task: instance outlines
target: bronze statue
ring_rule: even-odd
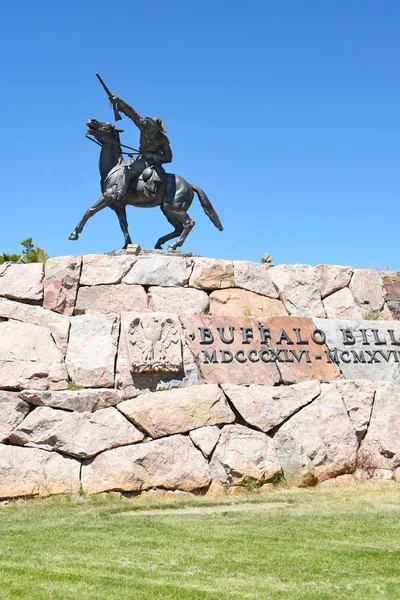
[[[119,134],[124,131],[109,123],[103,123],[91,118],[87,123],[88,134],[94,138],[101,147],[99,166],[101,178],[101,197],[85,214],[70,236],[69,240],[77,240],[89,218],[107,206],[113,209],[117,214],[124,237],[124,249],[132,242],[129,233],[125,207],[129,205],[147,208],[160,206],[163,213],[174,228],[173,232],[160,238],[157,242],[155,248],[160,250],[165,242],[174,238],[179,238],[168,248],[174,250],[182,245],[195,224],[187,212],[196,193],[205,212],[215,226],[222,231],[222,226],[218,216],[203,190],[189,183],[178,175],[166,173],[162,165],[172,161],[172,153],[166,133],[166,128],[160,117],[142,117],[131,107],[121,99],[112,95],[99,76],[98,76],[112,103],[115,119],[120,119],[119,110],[131,119],[140,130],[140,143],[135,160],[130,153],[128,160],[124,160]]]

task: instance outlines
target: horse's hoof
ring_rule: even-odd
[[[76,241],[74,240],[78,240],[79,236],[77,233],[73,232],[69,237],[69,240]]]
[[[166,249],[171,250],[175,251],[176,250],[176,246],[173,244],[171,245]]]

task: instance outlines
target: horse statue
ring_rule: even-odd
[[[100,122],[91,118],[87,123],[88,130],[87,134],[92,136],[101,147],[99,166],[101,179],[100,183],[102,194],[95,204],[88,209],[70,236],[69,240],[77,240],[89,218],[108,206],[114,210],[119,220],[120,226],[124,236],[124,249],[132,243],[128,229],[126,210],[127,205],[145,208],[152,208],[158,206],[174,228],[172,232],[158,239],[155,248],[162,249],[162,245],[171,239],[178,238],[168,249],[174,250],[183,244],[195,224],[187,212],[192,202],[195,191],[205,213],[219,231],[223,229],[218,216],[211,203],[202,189],[189,183],[179,175],[166,173],[162,169],[160,173],[160,181],[153,196],[146,193],[145,182],[142,175],[139,180],[131,183],[125,196],[117,201],[113,201],[113,192],[117,183],[121,168],[124,164],[119,134],[122,130],[109,123]]]

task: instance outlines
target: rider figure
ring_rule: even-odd
[[[164,163],[170,163],[172,160],[172,153],[168,137],[164,134],[167,130],[163,122],[160,117],[142,117],[130,106],[118,97],[113,96],[113,103],[115,107],[133,121],[136,126],[140,129],[140,137],[139,154],[135,161],[132,159],[123,163],[121,167],[121,174],[118,182],[115,196],[115,200],[119,201],[126,195],[129,185],[133,178],[139,177],[147,167],[156,168]],[[149,186],[150,190],[155,193],[155,186]],[[152,173],[148,173],[148,178],[150,178]]]

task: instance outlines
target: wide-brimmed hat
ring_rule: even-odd
[[[167,128],[160,117],[159,116],[158,116],[151,117],[146,117],[146,119],[148,119],[152,121],[159,127],[161,131],[165,133],[167,132]]]

